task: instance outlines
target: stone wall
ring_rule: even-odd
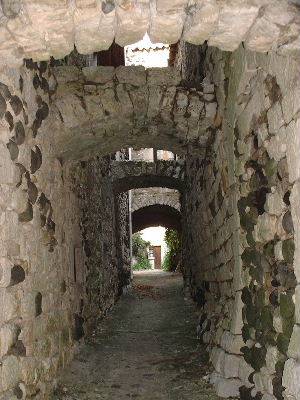
[[[103,160],[92,160],[85,169],[83,163],[76,167],[73,162],[65,163],[52,157],[53,133],[55,118],[50,110],[53,96],[57,86],[52,70],[46,63],[35,64],[29,61],[19,70],[9,69],[1,75],[0,92],[0,279],[0,397],[9,400],[34,396],[41,399],[48,399],[59,370],[68,364],[83,336],[91,331],[96,319],[104,315],[119,295],[122,287],[129,283],[128,217],[127,195],[117,195],[114,206],[112,185],[107,184],[100,188],[102,174],[107,174],[108,168]]]
[[[122,292],[122,287],[128,285],[130,280],[129,239],[128,231],[129,227],[128,221],[129,215],[127,194],[121,194],[114,196],[113,189],[110,181],[106,179],[110,166],[110,157],[98,158],[77,164],[74,168],[73,173],[74,184],[79,197],[81,213],[80,221],[85,253],[87,258],[86,265],[86,281],[87,301],[84,305],[83,316],[89,334],[98,320],[104,316]]]
[[[131,191],[132,200],[132,204],[131,211],[133,212],[141,208],[157,204],[163,205],[167,205],[176,209],[176,210],[180,210],[180,194],[177,190],[160,187],[154,187],[148,188],[135,189]]]
[[[263,55],[246,51],[242,46],[231,55],[208,48],[204,64],[205,82],[213,81],[217,87],[216,94],[218,105],[216,127],[212,136],[213,140],[204,160],[188,157],[186,174],[189,188],[184,203],[184,214],[187,218],[185,251],[187,269],[184,274],[202,311],[199,326],[199,334],[211,350],[211,360],[215,369],[212,379],[219,395],[226,396],[240,394],[246,398],[299,398],[299,383],[296,377],[299,357],[299,320],[297,313],[299,306],[298,286],[299,222],[299,159],[296,154],[299,147],[299,67],[292,60],[275,54]]]
[[[143,0],[133,1],[121,0],[116,3],[108,0],[98,1],[93,0],[87,1],[80,0],[59,2],[33,0],[17,0],[13,1],[3,0],[0,9],[1,22],[0,27],[2,40],[0,44],[0,56],[1,64],[22,65],[22,58],[32,58],[38,61],[64,57],[76,47],[79,53],[86,54],[108,49],[114,40],[121,47],[141,40],[147,31],[152,42],[175,43],[181,39],[199,45],[207,40],[209,45],[218,47],[226,51],[234,51],[243,41],[249,50],[265,52],[276,49],[283,54],[299,54],[299,23],[297,1],[279,0],[274,1],[258,0],[250,0],[243,2],[208,0],[199,1],[177,0]]]
[[[43,124],[49,112],[49,106],[54,88],[54,78],[46,63],[35,64],[29,62],[19,70],[7,69],[5,74],[1,74],[0,95],[0,242],[0,295],[1,299],[0,326],[0,391],[6,399],[14,399],[18,395],[47,397],[58,369],[66,365],[73,356],[74,344],[79,337],[78,328],[78,317],[85,294],[83,289],[84,271],[84,254],[82,250],[77,200],[70,183],[68,166],[62,166],[59,160],[48,157],[50,144],[47,140],[48,132],[41,136],[37,131]],[[76,264],[76,280],[74,273]]]

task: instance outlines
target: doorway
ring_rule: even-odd
[[[153,253],[154,259],[155,269],[161,269],[161,246],[153,246]]]

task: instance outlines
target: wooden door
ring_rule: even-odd
[[[161,246],[153,246],[153,250],[155,266],[155,269],[161,269]]]

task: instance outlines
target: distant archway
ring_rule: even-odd
[[[166,228],[173,229],[181,232],[181,213],[174,208],[166,205],[152,205],[147,207],[141,208],[137,210],[132,213],[132,232],[135,233],[148,227],[163,226]]]

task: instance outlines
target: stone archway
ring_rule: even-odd
[[[156,204],[149,206],[143,207],[137,210],[132,213],[132,229],[133,233],[135,233],[146,228],[150,227],[161,226],[179,231],[181,231],[181,215],[179,211],[167,205]]]
[[[180,192],[174,189],[163,188],[159,187],[152,187],[144,189],[145,188],[133,189],[131,192],[132,201],[131,202],[131,208],[132,212],[133,212],[145,207],[156,205],[156,204],[161,205],[169,206],[179,211],[180,211],[181,207],[180,202]]]
[[[214,124],[217,114],[217,106],[215,101],[214,86],[208,82],[203,84],[202,91],[191,88],[185,88],[181,81],[181,76],[175,68],[152,68],[146,70],[142,67],[121,67],[116,68],[110,67],[87,67],[82,70],[75,67],[57,67],[53,69],[53,76],[57,83],[52,99],[49,122],[53,133],[52,151],[55,156],[64,160],[78,158],[90,157],[94,154],[108,154],[116,151],[123,147],[151,147],[155,144],[161,148],[168,148],[178,154],[184,153],[187,148],[195,149],[199,152],[204,151],[205,145],[211,136],[210,129]],[[40,131],[51,129],[46,120],[45,125]]]
[[[164,161],[160,160],[155,162],[125,161],[121,162],[115,161],[111,163],[108,178],[112,183],[114,192],[117,193],[139,188],[147,188],[156,186],[183,191],[185,186],[184,178],[185,164],[183,161]]]
[[[12,3],[4,0],[1,11],[3,16],[0,27],[4,40],[0,47],[1,62],[21,66],[23,58],[32,58],[39,61],[48,60],[51,56],[62,58],[71,52],[75,45],[80,53],[88,54],[109,48],[114,40],[122,46],[133,43],[141,39],[147,31],[153,42],[175,43],[182,39],[191,43],[200,44],[207,40],[209,45],[228,51],[235,51],[241,43],[245,42],[247,49],[264,52],[277,48],[283,54],[299,53],[299,26],[297,5],[287,1],[277,1],[269,4],[262,0],[245,2],[220,2],[213,0],[206,2],[194,2],[190,3],[186,0],[170,1],[155,0],[143,1],[120,1],[116,4],[108,0],[85,2],[78,0],[74,2],[41,2],[20,0]]]

